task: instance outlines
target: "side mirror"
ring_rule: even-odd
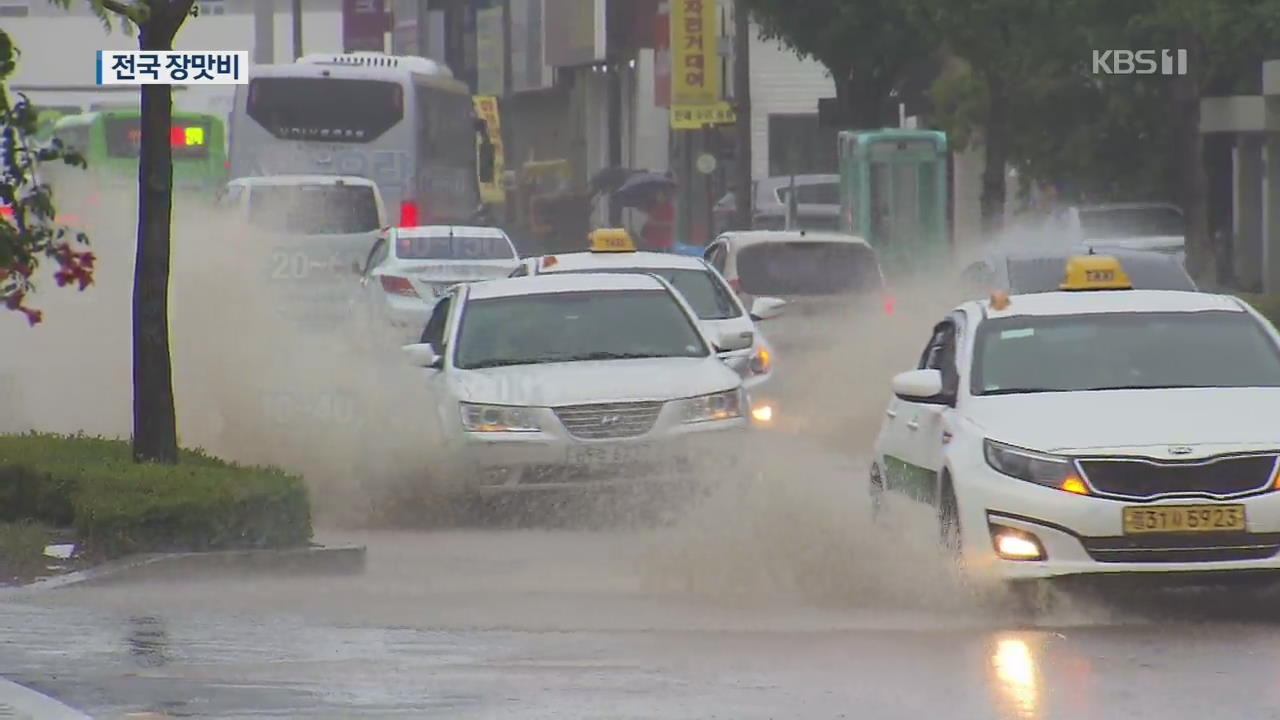
[[[897,375],[892,379],[892,390],[897,397],[907,401],[934,404],[950,404],[953,399],[944,395],[943,380],[941,372],[935,369],[910,370]]]
[[[434,347],[429,343],[419,343],[402,346],[402,349],[406,354],[413,365],[417,367],[433,369],[439,369],[443,367],[443,357],[437,353]]]
[[[771,319],[780,315],[788,302],[780,298],[768,297],[756,297],[753,302],[750,312],[753,321],[762,321]]]
[[[754,332],[750,331],[721,331],[716,339],[716,348],[718,352],[731,352],[748,349],[754,344]]]

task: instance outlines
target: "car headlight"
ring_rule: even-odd
[[[462,424],[467,432],[536,432],[542,429],[536,416],[534,408],[513,406],[474,404],[465,402],[460,404]]]
[[[772,364],[772,359],[768,350],[762,347],[758,349],[751,359],[749,365],[751,372],[757,375],[767,374],[771,370]]]
[[[984,443],[984,453],[987,463],[998,472],[1025,481],[1077,494],[1088,494],[1087,486],[1076,470],[1073,462],[1068,458],[1036,452],[986,439]]]
[[[741,389],[734,390],[696,397],[683,401],[683,423],[694,423],[734,419],[742,416],[743,399]]]

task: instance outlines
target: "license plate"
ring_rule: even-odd
[[[588,445],[576,446],[569,449],[567,456],[567,464],[571,466],[604,466],[637,463],[644,463],[653,461],[656,455],[653,444],[638,443],[640,444],[594,446]]]
[[[1144,507],[1123,507],[1123,528],[1125,534],[1209,532],[1245,531],[1245,505],[1164,505]]]

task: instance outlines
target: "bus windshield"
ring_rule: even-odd
[[[396,82],[379,80],[298,77],[292,78],[261,77],[251,81],[248,92],[247,114],[278,139],[362,143],[373,141],[399,123],[404,116],[404,101],[402,87]]]

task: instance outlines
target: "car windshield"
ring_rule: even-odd
[[[672,296],[664,290],[601,290],[529,295],[474,300],[467,303],[459,330],[454,365],[461,369],[467,369],[577,361],[675,357],[707,357],[711,352],[696,328]]]
[[[396,257],[403,259],[464,260],[510,260],[515,258],[516,254],[510,243],[504,236],[490,236],[452,235],[448,236],[424,236],[410,237],[402,236],[397,240]]]
[[[1079,217],[1084,236],[1088,239],[1106,239],[1161,236],[1182,236],[1185,232],[1183,215],[1172,207],[1155,206],[1135,208],[1110,208],[1079,211]]]
[[[696,269],[656,268],[609,268],[602,269],[575,270],[571,273],[646,273],[656,275],[667,280],[681,293],[701,320],[720,320],[740,317],[742,312],[730,293],[720,281],[709,271]]]
[[[248,212],[250,224],[261,230],[291,234],[315,235],[375,232],[380,228],[375,189],[368,185],[340,184],[299,184],[295,185],[264,185],[251,187]]]
[[[864,245],[846,242],[801,241],[797,242],[768,242],[747,246],[740,251],[737,258],[737,272],[742,292],[758,296],[825,295],[879,291],[883,283],[874,251]]]
[[[1249,314],[1236,311],[1105,313],[1083,315],[1000,318],[986,321],[980,326],[975,344],[972,378],[972,394],[989,395],[1068,391],[1202,387],[1280,387],[1280,351],[1261,325]]]
[[[1150,257],[1126,257],[1118,260],[1135,289],[1191,291],[1196,291],[1197,287],[1185,271],[1174,259],[1162,254],[1154,254]],[[1009,258],[1008,271],[1012,292],[1024,294],[1057,291],[1064,279],[1067,257],[1038,257],[1034,258]]]

